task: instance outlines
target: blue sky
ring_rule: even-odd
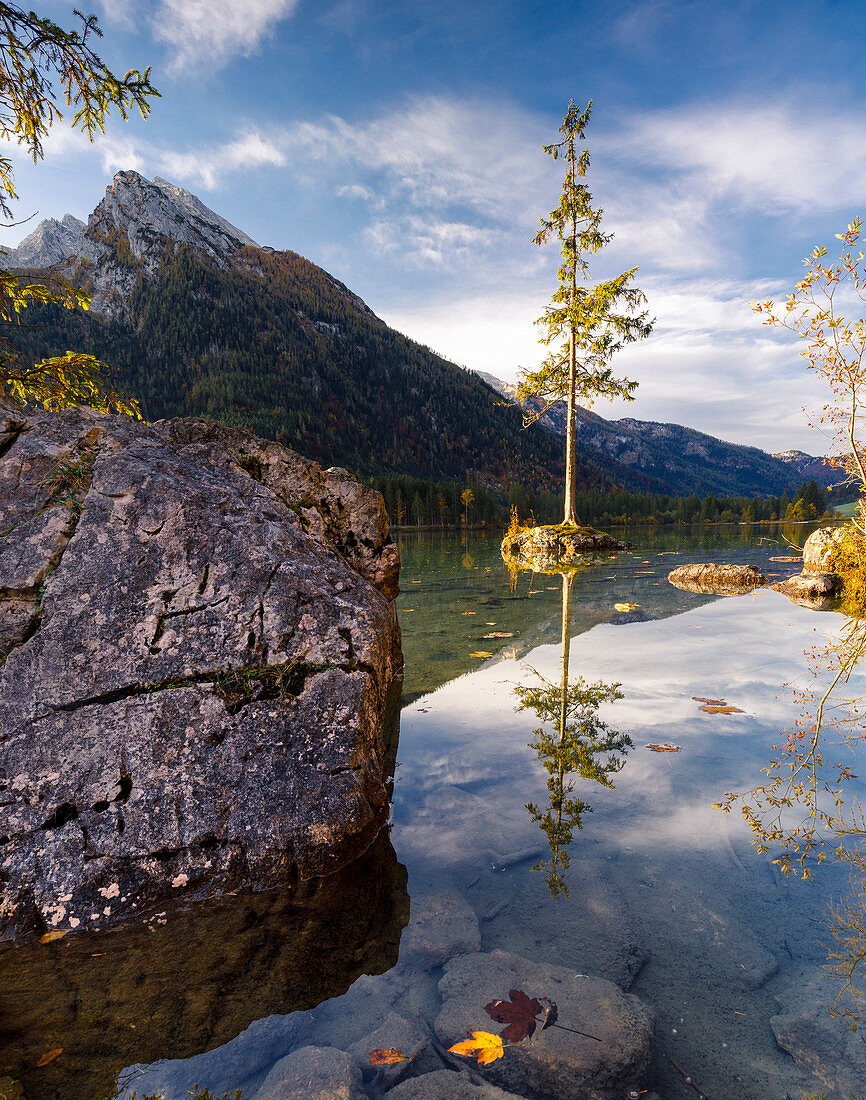
[[[651,339],[622,353],[615,367],[642,383],[631,406],[599,404],[601,415],[681,422],[737,442],[823,453],[823,439],[807,427],[803,408],[820,409],[825,393],[805,371],[793,340],[762,328],[747,306],[752,298],[785,295],[799,275],[802,256],[866,211],[866,72],[862,64],[866,6],[858,2],[656,0],[600,3],[506,0],[94,0],[104,33],[102,56],[118,70],[150,64],[161,95],[148,121],[115,122],[94,146],[62,126],[53,132],[39,166],[17,157],[18,216],[88,216],[116,170],[130,168],[184,185],[262,244],[298,251],[346,282],[386,321],[459,363],[512,380],[543,357],[533,324],[555,286],[556,248],[532,245],[539,218],[557,202],[561,171],[539,149],[554,138],[569,100],[595,102],[587,137],[592,159],[588,183],[616,239],[593,263],[598,278],[634,265],[658,327]],[[72,26],[71,4],[37,4],[39,12]],[[0,230],[0,243],[16,244],[30,227]]]

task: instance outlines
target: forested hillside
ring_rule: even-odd
[[[343,285],[297,254],[246,247],[235,255],[233,266],[218,267],[186,245],[166,242],[157,269],[149,278],[122,247],[114,252],[136,275],[121,318],[44,309],[36,326],[20,332],[30,354],[39,357],[72,348],[94,354],[117,369],[119,382],[140,399],[146,418],[204,414],[276,439],[327,465],[341,465],[368,474],[391,472],[455,480],[477,477],[506,486],[516,480],[539,488],[554,487],[562,477],[562,444],[542,428],[523,431],[519,410],[503,406],[485,383],[388,327]],[[610,485],[610,478],[584,459],[579,475],[584,487]],[[87,278],[87,267],[70,270],[71,278]]]

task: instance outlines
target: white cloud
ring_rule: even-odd
[[[215,189],[226,174],[241,170],[247,171],[261,167],[280,167],[286,164],[286,155],[274,142],[264,138],[257,132],[253,131],[230,142],[201,150],[185,152],[163,151],[155,154],[161,170],[182,180],[189,186],[202,186],[209,190]]]
[[[172,68],[176,70],[222,67],[234,55],[249,56],[273,30],[276,24],[291,16],[299,0],[159,0],[159,6],[151,21],[155,36],[174,51]]]

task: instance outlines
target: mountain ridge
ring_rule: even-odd
[[[521,430],[521,411],[500,401],[488,378],[461,368],[386,325],[360,297],[338,279],[295,252],[261,246],[189,192],[159,177],[149,181],[135,171],[118,171],[85,226],[76,219],[41,224],[10,256],[38,258],[39,239],[55,242],[43,257],[65,254],[47,266],[92,293],[92,309],[85,314],[39,307],[39,328],[22,331],[22,342],[35,358],[61,353],[70,347],[96,355],[117,369],[117,383],[139,398],[148,419],[202,414],[286,443],[325,465],[342,465],[369,474],[401,474],[444,481],[477,480],[501,490],[516,482],[542,490],[561,486],[564,463],[562,444],[548,424]],[[609,422],[590,412],[580,416],[578,487],[673,494],[769,495],[798,485],[794,469],[752,448],[762,461],[743,466],[712,447],[700,454],[702,433],[674,427],[695,453],[662,462],[637,422]]]

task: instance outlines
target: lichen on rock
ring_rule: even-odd
[[[198,896],[334,871],[366,848],[387,818],[393,699],[402,666],[395,610],[399,564],[381,497],[344,471],[326,471],[279,445],[200,419],[143,424],[82,409],[24,415],[2,406],[12,428],[0,457],[0,678],[0,938],[30,929],[96,927],[178,893]],[[59,491],[69,470],[77,471],[78,484]]]

